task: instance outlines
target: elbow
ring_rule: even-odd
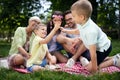
[[[44,39],[44,40],[41,41],[42,44],[46,44],[50,41]]]

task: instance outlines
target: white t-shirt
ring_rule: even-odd
[[[77,25],[80,32],[80,38],[81,38],[83,42],[87,49],[88,48],[89,50],[89,46],[95,44],[97,49],[96,50],[101,52],[105,52],[103,51],[106,50],[110,47],[111,42],[108,38],[106,34],[99,28],[101,27],[99,27],[89,18],[87,22],[82,26],[78,24]]]

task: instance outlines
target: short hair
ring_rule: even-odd
[[[40,23],[42,23],[41,19],[39,17],[35,16],[29,18],[29,22],[34,20]]]
[[[41,23],[42,24],[37,24],[35,28],[35,30],[37,30],[41,27],[47,27],[45,24]]]
[[[85,18],[89,18],[91,16],[92,12],[92,7],[91,3],[87,0],[79,0],[75,2],[71,7],[71,11],[76,11],[77,16],[78,15],[82,14],[83,15],[87,17]]]
[[[66,15],[71,13],[71,11],[70,10],[66,10],[63,15],[65,18]]]

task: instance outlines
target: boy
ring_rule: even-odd
[[[78,27],[79,28],[72,31],[64,30],[62,27],[61,29],[63,32],[75,34],[80,34],[80,38],[83,42],[85,46],[89,51],[90,52],[91,60],[87,66],[85,66],[87,70],[89,70],[91,72],[96,72],[98,68],[98,67],[103,60],[108,56],[112,49],[111,46],[111,42],[108,38],[106,34],[93,22],[90,17],[92,13],[92,7],[91,3],[87,0],[80,0],[76,2],[71,6],[71,11],[74,19],[77,24]]]

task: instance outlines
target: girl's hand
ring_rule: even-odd
[[[55,56],[51,56],[49,63],[49,65],[53,64],[52,65],[56,64],[56,62],[57,60]]]

